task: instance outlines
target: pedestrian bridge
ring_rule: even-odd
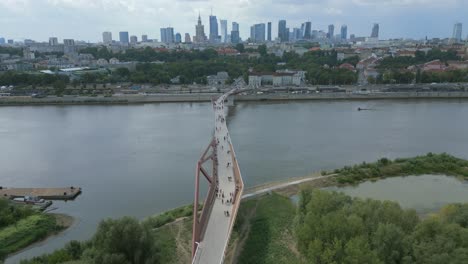
[[[244,187],[236,156],[226,124],[225,111],[226,110],[224,104],[229,96],[241,91],[237,88],[224,94],[212,103],[215,115],[214,121],[215,125],[213,137],[209,145],[198,162],[196,170],[192,241],[192,264],[215,264],[223,263],[225,254],[237,214]],[[203,209],[199,213],[200,179],[205,179],[208,183],[208,190],[203,205]]]

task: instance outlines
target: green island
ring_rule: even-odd
[[[468,258],[468,204],[457,203],[445,205],[440,211],[421,217],[412,209],[403,209],[395,202],[356,198],[341,193],[319,190],[320,187],[355,184],[369,180],[408,175],[436,174],[453,176],[463,180],[468,179],[468,161],[445,154],[428,153],[427,155],[393,160],[383,158],[373,163],[364,163],[322,173],[330,176],[320,180],[318,184],[313,181],[301,183],[301,186],[287,187],[242,201],[224,263],[403,263],[465,263]],[[72,241],[60,250],[21,262],[22,264],[61,263],[73,264],[98,263],[108,264],[119,263],[190,263],[190,253],[192,218],[192,205],[187,205],[146,219],[140,222],[130,217],[103,220],[92,239],[84,242]],[[296,205],[290,198],[290,194],[298,194],[299,200]]]
[[[9,254],[16,252],[51,235],[55,234],[59,232],[70,225],[72,221],[69,217],[63,215],[42,213],[28,205],[15,204],[6,199],[0,198],[0,261]]]

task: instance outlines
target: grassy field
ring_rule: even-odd
[[[293,233],[296,208],[289,198],[273,193],[270,195],[262,196],[256,199],[248,200],[241,204],[235,231],[238,233],[238,246],[239,252],[233,255],[232,261],[235,263],[266,263],[289,263],[293,264],[298,263],[304,263],[301,258],[297,250],[295,238]]]

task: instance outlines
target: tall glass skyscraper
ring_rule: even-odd
[[[232,43],[236,44],[240,42],[239,28],[239,24],[236,22],[232,22],[231,40],[231,44]]]
[[[306,39],[311,39],[312,35],[311,37],[311,22],[305,22],[305,26],[303,38]]]
[[[227,20],[220,20],[221,34],[221,42],[225,43],[226,41],[227,43]]]
[[[279,38],[281,42],[287,42],[289,39],[289,31],[286,27],[286,20],[280,20],[278,24],[278,38]]]
[[[218,38],[219,40],[218,29],[218,24],[216,16],[210,15],[209,18],[210,31],[209,38],[210,42],[217,42]]]
[[[462,38],[462,23],[459,23],[459,22],[455,24],[454,25],[452,37],[452,39],[458,42],[461,42]]]
[[[374,23],[372,30],[371,37],[372,38],[378,38],[379,36],[379,25],[378,23]]]
[[[347,38],[347,25],[342,25],[341,28],[341,38],[342,40],[346,40]]]
[[[328,31],[327,35],[329,39],[333,39],[334,35],[334,25],[332,24],[331,23],[328,27]]]
[[[272,34],[271,30],[272,32],[272,24],[273,23],[269,22],[267,24],[267,41],[271,41],[272,39],[271,32]]]
[[[120,43],[129,43],[129,33],[127,32],[119,32],[119,39]]]

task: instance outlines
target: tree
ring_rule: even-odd
[[[241,53],[243,53],[245,50],[244,44],[240,43],[238,43],[237,45],[236,43],[235,49],[239,51]]]
[[[140,224],[135,218],[125,217],[118,220],[109,219],[101,222],[93,239],[93,246],[99,251],[104,263],[123,263],[124,258],[129,263],[133,264],[146,263],[150,264],[154,263],[158,263],[157,248],[154,247],[154,240],[149,226]],[[122,262],[114,262],[118,260]]]
[[[63,94],[66,87],[65,81],[64,83],[62,80],[58,80],[53,83],[53,87],[55,91],[56,95],[61,95]]]
[[[266,56],[267,54],[267,48],[265,44],[261,44],[263,45],[258,46],[258,52],[259,52],[261,56]]]

